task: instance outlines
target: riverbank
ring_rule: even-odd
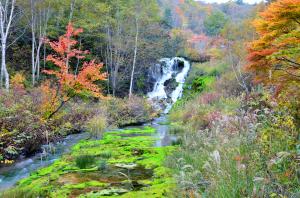
[[[0,96],[0,129],[1,133],[0,140],[0,161],[2,165],[9,165],[17,161],[21,158],[26,158],[31,156],[38,152],[43,152],[41,145],[62,141],[67,135],[79,133],[83,131],[89,132],[94,124],[100,130],[107,128],[117,128],[122,126],[131,125],[135,123],[143,123],[152,120],[157,114],[148,102],[143,98],[134,96],[130,99],[106,98],[108,99],[96,102],[89,100],[75,100],[66,105],[60,112],[50,119],[46,119],[43,115],[45,113],[42,101],[37,100],[35,90],[20,93],[18,90],[13,90],[9,93],[6,93]],[[90,123],[91,120],[97,120],[96,122]]]

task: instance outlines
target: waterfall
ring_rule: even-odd
[[[148,97],[154,104],[157,108],[162,110],[166,113],[168,113],[173,105],[178,99],[182,97],[184,83],[190,69],[190,63],[183,58],[177,57],[172,58],[164,58],[160,60],[158,65],[157,63],[154,68],[152,68],[151,74],[153,79],[155,79],[154,87],[152,91],[148,93]]]

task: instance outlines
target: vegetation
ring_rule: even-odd
[[[102,116],[96,116],[93,118],[89,120],[88,125],[87,127],[89,132],[90,132],[93,137],[98,138],[98,137],[102,137],[102,135],[104,131],[107,127],[107,122],[106,117],[105,117],[101,115]]]
[[[206,30],[206,34],[212,36],[214,36],[219,35],[219,34],[225,25],[227,20],[226,17],[226,15],[220,11],[215,11],[217,12],[213,12],[209,17],[208,16],[204,22],[204,26]]]
[[[81,169],[85,169],[89,167],[88,166],[93,164],[94,160],[95,160],[93,156],[89,155],[79,155],[81,156],[77,156],[75,160],[76,164],[77,167]]]
[[[248,58],[250,62],[246,69],[253,71],[257,71],[258,73],[255,77],[255,81],[262,82],[267,85],[276,86],[278,94],[283,90],[291,91],[293,94],[298,93],[299,77],[299,32],[298,30],[300,25],[298,20],[300,12],[299,11],[299,2],[291,0],[287,0],[285,1],[279,1],[270,5],[264,12],[260,13],[260,17],[253,22],[259,36],[259,38],[253,41],[249,49],[249,54]],[[265,67],[261,67],[261,65],[266,65]]]
[[[205,195],[211,197],[250,197],[255,196],[262,197],[278,195],[292,197],[298,193],[297,163],[296,159],[297,151],[298,131],[290,111],[275,102],[270,95],[259,91],[254,92],[250,95],[241,95],[236,97],[218,85],[225,84],[223,76],[229,75],[225,73],[222,77],[195,97],[185,102],[183,106],[174,108],[170,116],[173,127],[182,134],[183,144],[180,151],[169,157],[169,166],[176,170],[178,185],[187,196]],[[183,125],[185,130],[181,129]]]
[[[151,196],[168,197],[167,195],[171,193],[171,189],[174,183],[170,169],[163,166],[163,162],[166,155],[176,149],[172,146],[156,148],[152,146],[157,139],[151,136],[156,130],[147,126],[145,129],[131,129],[113,132],[107,132],[101,140],[82,141],[73,147],[71,153],[63,157],[50,166],[39,170],[26,179],[21,180],[16,188],[4,193],[1,197],[13,197],[19,195],[26,196],[29,194],[39,195],[41,197],[70,197],[78,196],[84,192],[84,197],[105,197],[111,195],[118,195],[121,197],[147,197]],[[125,134],[130,136],[121,136]]]
[[[299,12],[300,4],[296,1],[279,0],[272,3],[257,16],[253,23],[258,35],[253,42],[253,30],[249,24],[249,19],[238,23],[225,25],[221,33],[225,40],[226,51],[219,50],[224,56],[215,56],[215,60],[204,64],[194,64],[188,78],[184,96],[174,107],[170,115],[172,130],[180,134],[182,145],[179,151],[168,157],[168,166],[174,170],[176,175],[178,192],[184,197],[299,197],[298,159],[299,155],[299,111],[298,98],[298,91],[292,91],[298,87],[297,74],[297,45],[298,23],[293,21]],[[243,45],[251,40],[248,51]],[[243,72],[242,67],[246,68],[249,73]],[[255,84],[250,83],[252,77]],[[215,79],[207,83],[210,78]],[[264,87],[256,83],[263,83]]]
[[[299,167],[300,153],[300,85],[299,81],[300,75],[300,4],[299,0],[273,0],[250,5],[241,0],[218,4],[212,4],[191,0],[86,0],[82,1],[70,0],[55,1],[51,0],[0,0],[1,69],[0,74],[0,171],[22,166],[23,162],[13,165],[25,156],[26,163],[32,163],[26,158],[41,151],[43,145],[57,142],[70,134],[86,132],[89,137],[78,142],[59,158],[37,170],[28,172],[29,177],[23,178],[10,188],[0,193],[0,197],[177,197],[195,198],[202,197],[231,198],[248,197],[285,198],[300,197]],[[150,122],[160,114],[156,108],[172,101],[174,96],[159,101],[147,99],[146,94],[152,91],[157,81],[165,71],[155,66],[160,58],[182,56],[192,63],[184,84],[170,79],[164,85],[168,93],[180,86],[184,87],[182,98],[175,103],[162,121]],[[17,180],[20,174],[7,174]],[[182,69],[181,63],[175,66],[178,70]],[[0,182],[0,190],[7,175]],[[133,129],[132,125],[143,125]],[[151,74],[158,73],[158,77]]]

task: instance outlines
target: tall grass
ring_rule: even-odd
[[[101,138],[103,134],[103,133],[106,128],[108,124],[107,123],[107,118],[105,116],[99,115],[94,117],[90,120],[89,120],[87,125],[88,131],[91,135],[92,136],[96,138]]]
[[[83,169],[87,168],[95,162],[95,160],[94,156],[90,155],[79,155],[81,156],[77,156],[75,160],[76,166],[80,168],[81,169]]]
[[[224,72],[209,88],[197,93],[192,97],[183,99],[170,113],[169,117],[175,132],[179,133],[182,144],[180,150],[169,157],[167,162],[168,166],[174,170],[179,188],[178,192],[181,197],[211,197],[215,198],[264,197],[300,197],[300,184],[298,176],[299,172],[299,165],[296,161],[299,130],[296,126],[297,121],[292,116],[289,109],[274,101],[266,92],[254,92],[246,96],[239,87],[230,72]],[[199,70],[209,70],[201,68],[195,68]],[[194,75],[194,80],[198,78]]]

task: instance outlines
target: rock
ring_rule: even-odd
[[[177,57],[173,58],[165,58],[161,59],[159,63],[149,69],[148,80],[148,84],[152,87],[148,93],[149,100],[153,102],[155,108],[160,111],[160,110],[167,114],[171,107],[182,95],[183,87],[186,77],[189,71],[190,67],[190,63],[183,58]]]
[[[221,162],[220,154],[218,150],[215,150],[211,155],[211,156],[217,165],[219,166]]]
[[[115,164],[115,167],[128,169],[131,170],[136,168],[137,166],[137,164],[132,163],[128,164],[124,164],[118,163],[119,164]]]
[[[102,196],[107,196],[116,195],[120,195],[128,192],[128,190],[120,188],[112,188],[110,189],[105,189],[101,191],[98,193],[97,194],[97,195]]]
[[[164,83],[165,89],[165,90],[168,96],[175,90],[178,85],[178,83],[177,83],[175,78],[172,78],[168,80]]]
[[[144,154],[144,150],[136,148],[132,149],[132,155],[137,156],[139,156]]]
[[[261,182],[265,180],[263,177],[254,177],[253,181],[256,182]]]

